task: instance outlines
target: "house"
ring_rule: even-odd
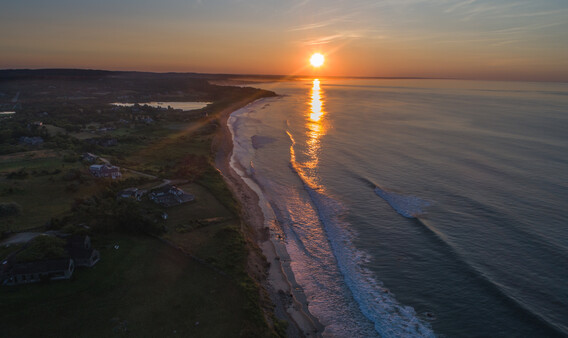
[[[76,267],[93,267],[100,259],[100,252],[91,247],[91,241],[89,236],[70,235],[56,232],[53,232],[45,236],[55,236],[66,240],[64,257],[21,262],[17,261],[17,254],[25,249],[25,247],[18,251],[13,253],[5,260],[0,265],[0,283],[4,285],[15,285],[32,283],[51,280],[55,280],[70,279]]]
[[[128,188],[123,190],[118,193],[117,198],[118,199],[122,199],[120,198],[127,199],[131,198],[141,202],[141,198],[147,193],[147,190],[139,189],[134,187],[132,188]]]
[[[88,152],[81,155],[82,160],[83,160],[87,162],[93,163],[94,162],[98,159],[98,156],[94,154]]]
[[[73,258],[61,258],[59,259],[55,259],[14,263],[11,267],[9,274],[3,281],[3,285],[14,285],[32,283],[50,280],[61,280],[71,278],[75,268],[75,264]],[[3,265],[10,264],[5,261]]]
[[[19,138],[19,142],[20,144],[36,146],[37,145],[41,145],[44,141],[42,137],[31,137],[23,136]]]
[[[91,241],[89,236],[71,236],[67,238],[67,243],[66,248],[68,255],[74,260],[76,267],[91,267],[95,265],[100,259],[100,254],[98,250],[93,249],[91,245]]]
[[[88,144],[92,144],[97,145],[104,147],[110,147],[118,145],[118,140],[115,138],[91,138],[84,141],[88,143]]]
[[[169,207],[181,204],[192,201],[196,198],[194,196],[183,191],[183,190],[171,185],[165,185],[161,187],[154,190],[149,194],[149,198],[156,203],[164,206]]]
[[[110,165],[108,164],[105,164],[101,165],[90,165],[89,169],[92,175],[99,178],[113,178],[111,179],[121,178],[122,175],[119,167]]]

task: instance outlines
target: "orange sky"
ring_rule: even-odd
[[[246,1],[194,1],[166,0],[159,2],[126,0],[119,3],[107,0],[92,2],[57,0],[51,2],[23,0],[5,4],[0,15],[0,68],[85,68],[119,70],[309,75],[313,73],[308,61],[311,54],[317,51],[326,55],[326,64],[317,71],[318,75],[408,77],[450,77],[484,79],[568,81],[568,1],[544,0],[539,2],[466,0],[337,1],[305,0],[278,2],[256,0]]]

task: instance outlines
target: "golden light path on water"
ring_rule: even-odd
[[[306,115],[307,139],[307,148],[305,153],[307,156],[307,161],[298,164],[294,147],[296,142],[291,133],[287,132],[292,142],[290,149],[291,159],[298,173],[311,188],[316,189],[322,188],[312,179],[318,175],[310,175],[307,171],[312,171],[317,170],[321,145],[320,139],[325,134],[324,119],[325,115],[324,104],[324,98],[323,93],[320,88],[320,80],[314,79],[310,94],[310,98],[308,102],[309,109]]]
[[[323,123],[323,119],[325,114],[324,105],[324,99],[322,90],[320,88],[320,79],[314,79],[311,91],[310,111],[309,118],[307,122],[308,132],[307,137],[307,152],[310,159],[303,165],[307,168],[314,169],[317,167],[319,160],[319,153],[321,146],[320,138],[325,134],[325,131]]]

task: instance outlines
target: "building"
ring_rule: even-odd
[[[88,152],[81,155],[82,160],[83,160],[87,162],[93,163],[94,162],[98,159],[98,156],[94,154]]]
[[[98,250],[93,249],[91,245],[91,241],[89,236],[71,236],[67,238],[67,243],[66,248],[68,255],[74,260],[76,267],[91,267],[95,265],[100,259],[100,254]]]
[[[147,190],[139,189],[134,187],[132,188],[128,188],[123,190],[118,193],[117,198],[118,199],[130,199],[128,198],[134,199],[141,202],[141,198],[147,193]]]
[[[119,167],[106,164],[102,164],[104,165],[92,165],[88,168],[93,176],[101,178],[113,178],[111,179],[121,178],[122,175]]]
[[[17,257],[18,253],[25,249],[25,247],[19,251],[12,254],[0,264],[0,284],[7,285],[15,285],[33,283],[45,281],[56,280],[70,279],[76,267],[93,267],[100,259],[100,252],[91,247],[91,241],[89,236],[66,235],[58,233],[52,235],[66,239],[65,247],[66,257],[38,260],[34,261],[18,262]]]
[[[165,185],[165,186],[158,188],[154,190],[149,194],[149,198],[156,203],[166,207],[170,207],[192,201],[196,198],[194,196],[185,192],[181,189],[171,185]]]
[[[40,145],[44,143],[44,141],[42,137],[31,137],[24,136],[20,137],[18,142],[21,144],[35,146]]]
[[[51,280],[61,280],[71,278],[75,268],[75,264],[73,258],[63,258],[59,259],[55,259],[14,263],[6,277],[3,281],[3,285],[14,285],[32,283]],[[1,263],[5,265],[10,263],[6,262]]]

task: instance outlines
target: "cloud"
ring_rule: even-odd
[[[324,22],[313,23],[297,26],[291,28],[287,31],[296,31],[311,30],[329,26],[330,25],[334,22],[331,19],[330,21]]]
[[[448,8],[443,12],[447,13],[451,13],[463,7],[470,5],[476,1],[477,0],[466,0],[468,1],[463,1],[456,4]]]
[[[315,39],[303,40],[302,44],[311,46],[318,45],[328,44],[334,42],[342,40],[353,39],[357,39],[363,37],[363,35],[356,32],[342,32],[344,33],[339,33],[316,38]]]

